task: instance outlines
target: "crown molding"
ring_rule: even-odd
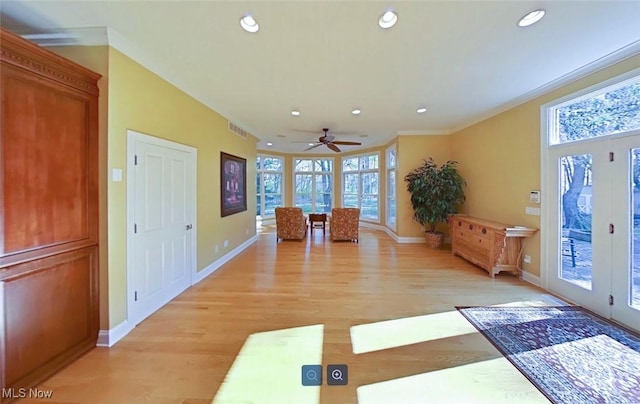
[[[430,136],[449,135],[453,132],[449,131],[434,131],[414,130],[400,130],[395,133],[399,136],[407,135],[420,136]]]

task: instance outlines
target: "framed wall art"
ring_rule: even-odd
[[[221,216],[223,217],[247,210],[246,172],[246,159],[221,152],[221,165],[220,169],[221,175]]]

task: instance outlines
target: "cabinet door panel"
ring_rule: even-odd
[[[85,249],[19,265],[9,270],[20,274],[14,278],[8,278],[4,283],[4,304],[8,309],[5,314],[6,385],[11,385],[30,375],[36,369],[42,368],[74,354],[88,344],[92,345],[97,337],[98,328],[97,297],[97,281],[94,270],[97,264],[96,246]]]
[[[3,166],[2,181],[4,209],[3,215],[4,229],[4,254],[55,244],[88,238],[88,156],[87,147],[88,101],[63,90],[56,91],[4,72],[2,84],[2,100],[4,112],[2,126],[2,152]],[[25,116],[38,116],[40,119],[24,119]]]

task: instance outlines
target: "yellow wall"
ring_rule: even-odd
[[[413,216],[413,211],[410,200],[410,195],[406,189],[406,184],[403,179],[411,170],[423,163],[423,160],[433,157],[437,164],[441,165],[451,158],[450,141],[450,137],[446,135],[403,135],[398,137],[397,160],[397,234],[401,237],[424,237],[424,231],[419,223],[414,221]],[[442,224],[438,226],[438,230],[448,233],[447,224]]]
[[[122,168],[126,174],[127,165],[126,132],[129,129],[197,148],[197,267],[200,271],[231,250],[255,235],[255,189],[254,185],[256,153],[256,137],[245,139],[228,131],[226,119],[143,67],[117,50],[110,48],[109,65],[110,78],[109,89],[109,169]],[[110,302],[110,323],[112,327],[126,319],[126,182],[109,182],[109,244]],[[220,151],[247,158],[247,211],[222,218],[220,214]],[[228,248],[223,247],[223,240],[229,240]],[[219,252],[215,253],[215,245],[219,245]]]
[[[57,53],[102,75],[98,83],[100,93],[99,100],[99,217],[99,249],[100,287],[100,328],[104,330],[109,328],[108,250],[107,205],[107,190],[108,176],[107,172],[108,116],[108,85],[109,81],[108,62],[108,46],[84,47],[74,47],[67,46],[47,48]]]
[[[53,50],[103,75],[101,82],[100,112],[101,156],[100,182],[101,200],[101,329],[113,328],[127,319],[126,294],[126,245],[127,241],[126,214],[127,129],[132,130],[197,148],[197,270],[201,270],[255,235],[255,187],[256,137],[245,139],[228,131],[226,119],[194,99],[115,49],[107,47],[66,47]],[[222,218],[220,214],[220,151],[247,158],[247,211]],[[123,169],[123,182],[109,181],[111,169]],[[223,246],[224,239],[229,241],[228,248]],[[219,245],[219,253],[215,252],[215,245]]]
[[[529,203],[529,190],[540,190],[540,158],[540,107],[544,104],[639,67],[640,67],[640,55],[627,60],[546,94],[453,134],[451,138],[451,148],[452,158],[460,162],[459,169],[468,184],[464,209],[468,214],[510,224],[541,228],[540,217],[525,214],[525,206],[540,207]],[[524,264],[524,270],[536,275],[540,276],[540,232],[527,242],[525,253],[532,256],[532,264]]]

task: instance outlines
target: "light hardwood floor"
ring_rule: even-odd
[[[293,402],[297,403],[474,402],[547,402],[543,396],[456,312],[455,306],[513,304],[554,304],[544,291],[505,273],[491,279],[485,271],[451,255],[449,250],[430,250],[423,244],[398,244],[382,232],[362,228],[360,243],[333,243],[318,230],[303,241],[276,242],[275,228],[266,228],[254,245],[144,321],[112,348],[96,348],[38,388],[53,391],[52,403],[211,403],[230,373],[216,402],[252,402],[231,400],[239,395],[262,398],[265,403]],[[300,365],[318,357],[322,364],[348,364],[348,386],[329,386],[315,387],[301,387]],[[270,393],[290,389],[292,395],[273,398]]]

